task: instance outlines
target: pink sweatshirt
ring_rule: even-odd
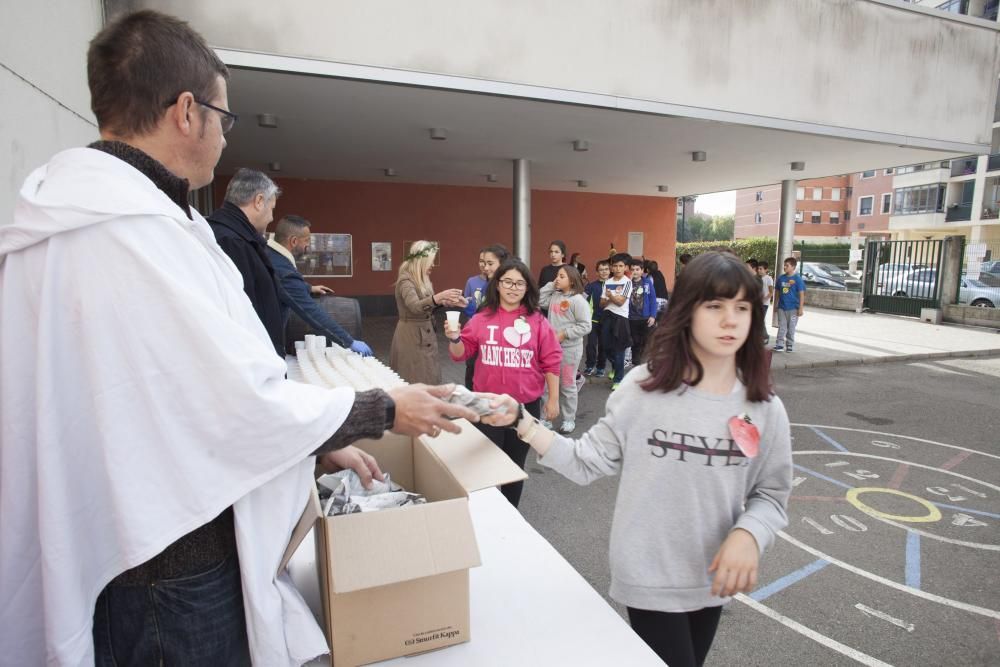
[[[522,403],[534,401],[541,396],[545,387],[545,374],[550,373],[558,376],[562,359],[562,350],[554,330],[542,314],[538,311],[528,316],[526,308],[522,306],[513,311],[482,309],[468,321],[460,334],[465,353],[460,357],[452,356],[455,361],[462,361],[478,353],[476,361],[473,388],[477,391],[508,394]]]

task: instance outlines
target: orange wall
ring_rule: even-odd
[[[328,285],[344,296],[390,294],[403,253],[403,241],[426,239],[441,243],[441,263],[431,274],[436,290],[464,286],[466,279],[477,271],[478,252],[481,247],[498,242],[512,248],[512,194],[509,189],[497,188],[284,179],[275,179],[284,192],[276,205],[275,220],[284,214],[300,214],[311,221],[313,233],[349,233],[353,235],[354,277],[309,281]],[[589,271],[598,257],[606,256],[611,242],[619,251],[626,251],[629,230],[645,232],[645,256],[658,260],[665,275],[673,276],[676,200],[671,197],[649,197],[549,191],[532,191],[532,269],[535,275],[548,261],[548,241],[557,238],[566,241],[568,253],[581,252]],[[371,242],[392,241],[393,272],[371,272]],[[216,180],[226,184],[227,176]]]

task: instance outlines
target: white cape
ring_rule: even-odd
[[[240,275],[217,245],[206,221],[195,212],[193,222],[139,171],[116,158],[93,149],[79,148],[62,152],[28,178],[20,194],[13,224],[0,227],[0,662],[5,665],[93,665],[92,618],[97,594],[116,575],[149,559],[182,536],[233,505],[252,658],[259,665],[298,665],[327,651],[324,636],[285,573],[275,574],[292,530],[307,501],[315,450],[341,425],[354,400],[350,390],[330,391],[285,380],[285,368],[243,291]]]

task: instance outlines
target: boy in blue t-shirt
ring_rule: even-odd
[[[602,260],[597,261],[596,268],[597,279],[588,284],[585,288],[585,294],[591,307],[592,317],[592,328],[587,340],[586,346],[585,375],[600,377],[604,376],[607,359],[604,346],[601,340],[601,329],[600,325],[603,309],[600,304],[603,293],[603,285],[610,275],[610,260]]]
[[[784,351],[793,352],[794,336],[798,318],[803,315],[805,284],[801,276],[796,273],[797,261],[794,257],[789,257],[784,260],[783,265],[784,274],[777,278],[775,288],[775,295],[777,303],[778,331],[776,342],[773,351],[778,352]]]

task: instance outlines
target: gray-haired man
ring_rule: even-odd
[[[273,181],[262,172],[241,168],[234,175],[228,184],[223,205],[207,218],[219,245],[233,262],[243,277],[243,287],[266,330],[279,356],[284,357],[284,322],[279,294],[278,278],[268,256],[264,234],[273,217],[274,206],[281,191]]]

